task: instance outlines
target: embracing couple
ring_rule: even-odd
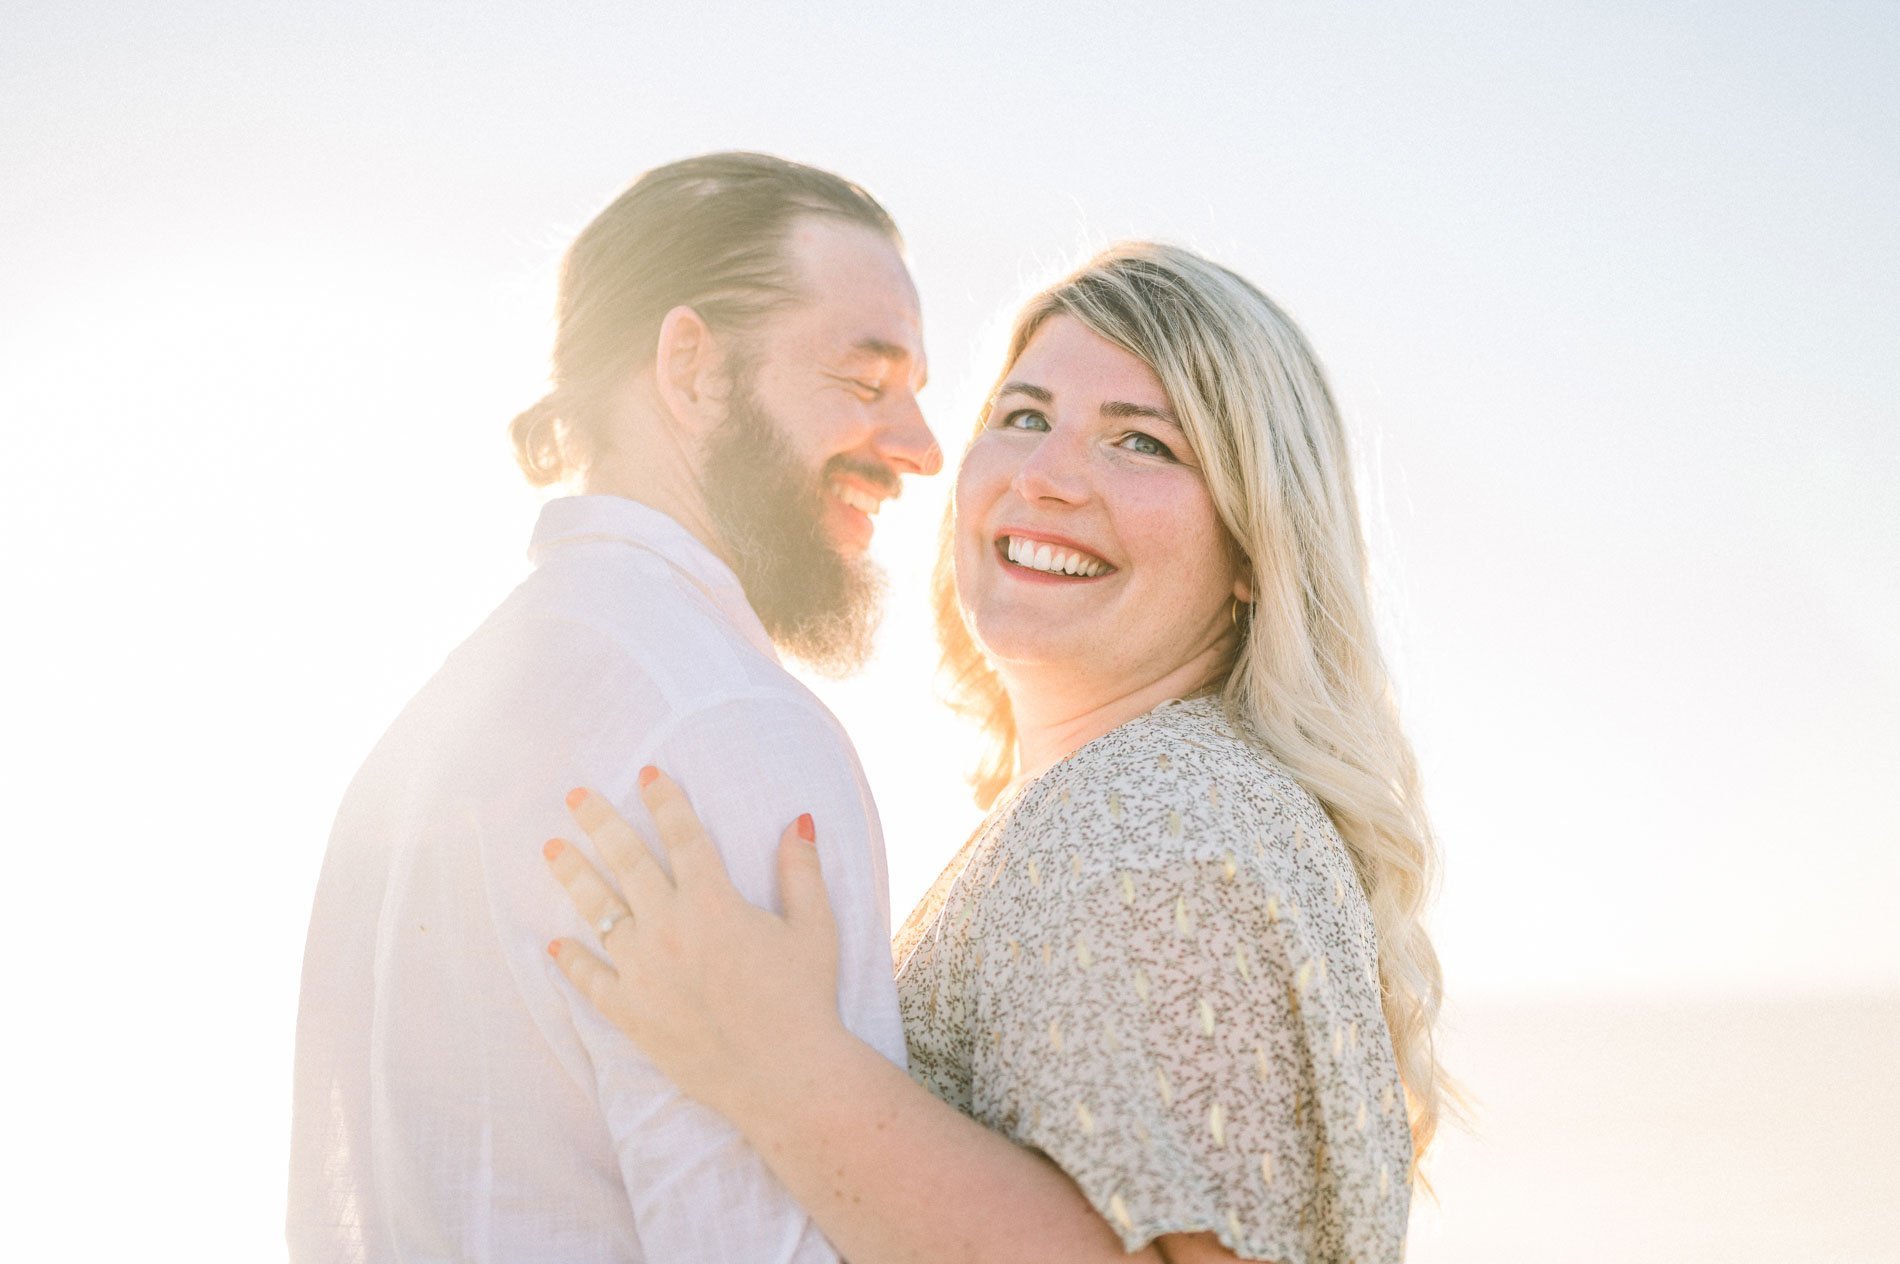
[[[956,705],[979,720],[986,745],[976,790],[989,815],[901,928],[893,947],[879,816],[846,733],[780,663],[779,651],[842,671],[864,658],[881,591],[865,554],[880,503],[943,462],[915,399],[926,378],[919,307],[894,223],[865,191],[828,173],[759,154],[712,154],[648,171],[582,231],[563,261],[550,393],[512,425],[516,454],[531,480],[577,490],[546,505],[532,537],[533,573],[450,658],[392,726],[351,786],[334,828],[310,931],[299,1020],[289,1235],[293,1260],[754,1261],[1397,1261],[1415,1172],[1439,1115],[1438,965],[1420,920],[1436,857],[1375,635],[1346,435],[1314,353],[1286,315],[1245,279],[1186,250],[1139,241],[1110,248],[1026,303],[960,463],[935,569],[937,626]]]

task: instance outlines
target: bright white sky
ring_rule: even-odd
[[[7,814],[16,841],[0,921],[20,1014],[12,1082],[42,1096],[34,1167],[192,1172],[196,1193],[138,1179],[107,1223],[82,1192],[47,1206],[105,1244],[187,1232],[209,1258],[277,1250],[296,969],[328,820],[348,776],[403,700],[518,577],[537,500],[513,473],[502,426],[540,392],[556,256],[575,230],[640,169],[709,148],[762,148],[837,169],[874,190],[906,229],[928,321],[931,420],[954,452],[994,371],[1001,324],[1025,289],[1120,234],[1190,243],[1257,280],[1301,319],[1328,363],[1361,440],[1390,649],[1448,860],[1437,927],[1453,994],[1805,991],[1900,987],[1900,944],[1889,905],[1900,882],[1900,636],[1900,17],[1890,5],[1357,5],[856,5],[510,6],[457,4],[15,4],[0,61],[0,421],[5,427]],[[884,812],[899,918],[973,821],[958,779],[968,741],[932,701],[923,578],[947,479],[885,511],[878,548],[896,583],[879,660],[857,683],[819,686],[857,738]]]

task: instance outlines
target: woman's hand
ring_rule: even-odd
[[[959,1257],[990,1260],[1161,1260],[1160,1244],[1132,1256],[1075,1185],[1052,1161],[961,1115],[843,1027],[837,1005],[838,945],[808,817],[801,817],[780,839],[782,917],[749,904],[731,885],[720,857],[677,785],[647,768],[640,789],[672,865],[670,878],[636,832],[603,798],[577,789],[568,806],[611,869],[618,891],[574,847],[555,839],[544,848],[552,871],[604,943],[611,967],[574,940],[549,945],[569,979],[685,1092],[730,1119],[848,1259],[872,1261]],[[1206,1244],[1195,1260],[1236,1258]]]
[[[780,841],[779,872],[784,917],[749,904],[732,885],[720,856],[678,785],[649,767],[641,773],[641,794],[659,830],[673,872],[669,878],[638,833],[600,796],[578,788],[566,798],[571,814],[605,858],[619,890],[605,881],[578,849],[558,839],[547,842],[543,855],[581,914],[601,936],[611,967],[575,940],[559,939],[548,947],[568,978],[687,1094],[743,1125],[747,1111],[797,1087],[799,1074],[810,1074],[818,1046],[844,1032],[837,1005],[838,944],[808,814],[787,828]]]

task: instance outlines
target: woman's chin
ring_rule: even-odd
[[[1052,625],[1040,621],[1002,618],[987,619],[971,613],[967,619],[978,647],[991,662],[1002,668],[1016,667],[1039,670],[1085,671],[1101,657],[1099,641],[1092,655],[1088,635],[1073,625]]]

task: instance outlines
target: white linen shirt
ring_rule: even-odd
[[[835,717],[783,669],[733,573],[677,522],[626,498],[581,495],[545,505],[532,540],[533,572],[441,668],[396,720],[353,781],[334,824],[309,931],[298,1026],[288,1235],[293,1261],[834,1262],[834,1250],[728,1122],[685,1097],[567,983],[545,950],[557,935],[595,941],[540,857],[546,838],[563,836],[599,859],[565,813],[562,796],[573,786],[592,786],[654,838],[636,791],[637,770],[651,762],[682,783],[748,900],[777,907],[775,848],[787,822],[810,810],[840,934],[840,1010],[847,1027],[901,1066],[905,1050],[890,967],[888,892],[881,829],[860,765]]]

